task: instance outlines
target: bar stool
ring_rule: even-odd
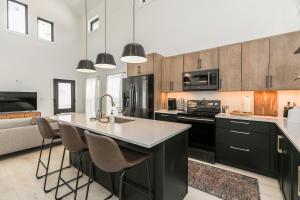
[[[49,167],[51,158],[51,154],[53,146],[54,141],[59,139],[61,138],[59,134],[58,130],[53,130],[50,125],[48,121],[44,118],[40,117],[35,119],[39,129],[39,131],[43,139],[42,142],[40,153],[39,157],[38,162],[36,173],[36,178],[39,179],[44,178],[45,176],[43,190],[47,193],[55,189],[57,188],[55,187],[48,189],[47,188],[47,180],[49,175],[59,172],[59,170],[54,170],[56,171],[49,172]],[[47,162],[46,164],[41,160],[42,154],[44,150],[45,144],[45,140],[47,139],[51,140],[49,148],[49,152]],[[45,174],[44,174],[40,176],[38,175],[40,167],[41,166],[46,170]],[[69,166],[66,167],[62,169],[65,169],[71,167]]]
[[[150,177],[149,164],[149,160],[150,156],[145,154],[126,149],[120,148],[116,142],[112,139],[108,137],[93,134],[87,131],[85,131],[87,142],[92,161],[90,166],[89,179],[90,180],[94,165],[98,168],[105,172],[110,173],[121,173],[120,179],[119,190],[119,200],[123,200],[123,184],[126,184],[130,186],[149,197],[150,200],[152,199],[152,194]],[[148,183],[148,189],[146,190],[136,185],[131,183],[131,181],[127,181],[125,177],[128,170],[144,162],[146,162],[147,179]],[[88,199],[89,188],[90,184],[88,184],[86,195],[86,200]],[[110,195],[107,199],[111,198],[113,196]]]
[[[74,193],[74,200],[78,199],[77,198],[77,194],[78,190],[86,186],[93,181],[93,179],[90,183],[90,179],[89,177],[88,183],[82,185],[78,187],[79,180],[82,176],[83,172],[82,161],[82,157],[83,153],[88,151],[88,147],[85,141],[85,138],[83,134],[83,138],[76,128],[70,125],[66,124],[59,124],[59,126],[61,134],[62,143],[64,146],[63,154],[60,168],[59,173],[55,195],[55,200],[61,199],[73,193]],[[80,163],[77,170],[76,182],[75,189],[69,185],[70,181],[66,181],[61,177],[63,168],[63,166],[66,150],[67,150],[71,153],[78,153],[79,155],[79,163]],[[61,185],[60,186],[60,181],[62,181],[64,185],[68,187],[71,191],[67,193],[60,197],[58,197],[58,190]],[[71,181],[74,180],[73,178]]]

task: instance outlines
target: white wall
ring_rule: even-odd
[[[299,30],[300,28],[299,0],[201,0],[154,0],[149,4],[141,8],[137,8],[136,15],[136,33],[137,41],[143,45],[148,53],[157,52],[165,56],[173,55],[225,45],[264,37]],[[117,71],[126,71],[126,65],[120,62],[120,58],[124,45],[132,41],[132,0],[109,0],[107,5],[108,9],[107,27],[108,37],[108,51],[114,55],[119,67]],[[97,53],[104,51],[104,24],[102,23],[99,30],[89,34],[89,55],[90,59],[95,60]],[[213,95],[209,92],[202,92],[201,94],[196,92],[184,95],[200,99],[201,97],[226,99],[229,94],[223,93]],[[104,2],[101,2],[99,6],[89,11],[89,19],[97,15],[104,21]],[[116,71],[101,70],[97,73],[103,77],[102,82],[102,89],[105,88],[105,74],[110,73],[115,73]],[[243,93],[237,94],[239,101]],[[232,107],[236,107],[233,102]]]
[[[53,114],[53,78],[67,79],[76,80],[77,84],[76,89],[76,109],[79,113],[84,111],[84,75],[75,72],[78,62],[82,54],[81,25],[79,16],[74,15],[73,11],[61,0],[22,0],[28,5],[29,13],[29,35],[25,36],[20,34],[11,32],[6,29],[6,1],[0,0],[0,91],[31,91],[38,92],[38,109],[44,115],[49,115]],[[38,16],[54,22],[54,43],[43,41],[37,38],[37,18]]]

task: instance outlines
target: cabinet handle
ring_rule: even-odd
[[[174,90],[173,83],[172,81],[171,83],[171,90],[173,91]]]
[[[138,74],[141,74],[141,66],[138,66]]]
[[[269,86],[269,76],[266,76],[266,87],[268,90]]]
[[[280,143],[283,138],[284,140],[283,136],[279,135],[277,137],[277,151],[280,155],[281,153],[282,155],[283,151],[280,147]]]
[[[222,89],[222,79],[219,79],[219,89]]]
[[[201,59],[198,59],[198,69],[202,68],[201,67]]]
[[[161,117],[169,117],[171,115],[165,114],[160,114]]]
[[[269,85],[271,89],[273,86],[272,79],[273,81],[272,76],[272,74],[269,79],[270,79],[269,82],[270,80],[270,84]]]
[[[250,125],[250,123],[248,122],[234,121],[232,120],[229,122],[237,124],[241,124]]]
[[[235,150],[247,152],[251,152],[250,151],[249,149],[245,149],[232,146],[230,146],[230,148]]]
[[[232,130],[229,132],[234,133],[236,133],[246,135],[250,135],[252,133],[239,131]]]
[[[171,82],[169,82],[169,89],[171,92]]]

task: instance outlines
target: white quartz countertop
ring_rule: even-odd
[[[154,112],[156,113],[171,114],[175,114],[175,115],[179,113],[182,113],[184,111],[173,110],[161,109],[163,110],[158,110]]]
[[[84,129],[110,137],[116,139],[130,143],[147,148],[151,148],[175,136],[180,133],[189,129],[191,125],[176,123],[159,121],[144,119],[128,117],[121,117],[119,118],[131,119],[135,121],[133,121],[121,124],[114,123],[114,124],[105,123],[101,123],[95,120],[91,120],[84,114],[80,114],[75,113],[71,114],[58,115],[50,118],[57,120],[61,122],[68,123],[76,127]]]
[[[290,122],[285,118],[276,117],[260,116],[255,116],[257,115],[251,116],[238,116],[227,114],[219,114],[215,116],[217,117],[215,118],[224,118],[231,119],[242,120],[257,121],[266,122],[275,123],[278,127],[290,141],[299,152],[300,152],[300,123]]]

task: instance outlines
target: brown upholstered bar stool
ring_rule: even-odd
[[[98,135],[85,131],[85,134],[87,141],[92,161],[91,161],[89,180],[92,173],[94,164],[98,168],[105,172],[114,174],[117,173],[121,173],[120,179],[119,194],[119,200],[123,200],[123,183],[131,186],[140,192],[148,196],[150,200],[152,199],[152,194],[150,178],[149,163],[149,155],[144,154],[127,149],[121,149],[116,142],[112,139],[108,137]],[[135,187],[137,186],[130,183],[132,182],[126,181],[125,177],[128,170],[144,162],[146,162],[146,167],[148,183],[148,188],[149,189],[145,190],[140,187]],[[89,187],[90,184],[88,184],[86,196],[86,200],[88,199]],[[112,198],[112,195],[107,198],[106,199]],[[111,187],[114,188],[114,186]]]
[[[44,118],[40,117],[36,119],[36,122],[39,128],[40,133],[43,139],[42,142],[40,153],[38,161],[38,164],[36,172],[36,178],[39,179],[44,178],[45,176],[43,190],[47,193],[55,189],[57,188],[55,187],[48,189],[47,188],[47,180],[49,175],[59,172],[59,170],[57,170],[50,172],[49,171],[50,162],[51,158],[51,154],[53,146],[54,141],[60,139],[60,136],[58,130],[53,130],[50,125],[48,121]],[[49,152],[47,162],[46,164],[41,160],[42,154],[45,148],[45,140],[51,140],[49,148]],[[44,174],[40,176],[38,175],[39,173],[40,166],[41,166],[46,170],[45,174]],[[65,169],[71,167],[69,166],[64,168],[62,169]]]
[[[84,136],[82,137],[76,128],[70,125],[66,124],[59,124],[60,131],[61,135],[62,143],[64,146],[63,154],[57,184],[55,196],[56,199],[61,199],[73,193],[74,193],[74,200],[78,199],[77,198],[77,191],[85,186],[89,183],[90,183],[90,179],[89,178],[88,183],[78,186],[79,180],[82,176],[83,172],[82,163],[82,154],[87,151],[88,151],[88,147],[85,141],[85,137]],[[66,181],[61,177],[63,168],[63,166],[66,150],[67,150],[71,153],[78,153],[79,155],[79,163],[80,163],[77,170],[77,175],[75,179],[76,181],[75,189],[69,185],[70,181]],[[58,190],[60,185],[60,181],[62,181],[64,185],[68,187],[71,191],[67,193],[60,197],[58,197]]]

